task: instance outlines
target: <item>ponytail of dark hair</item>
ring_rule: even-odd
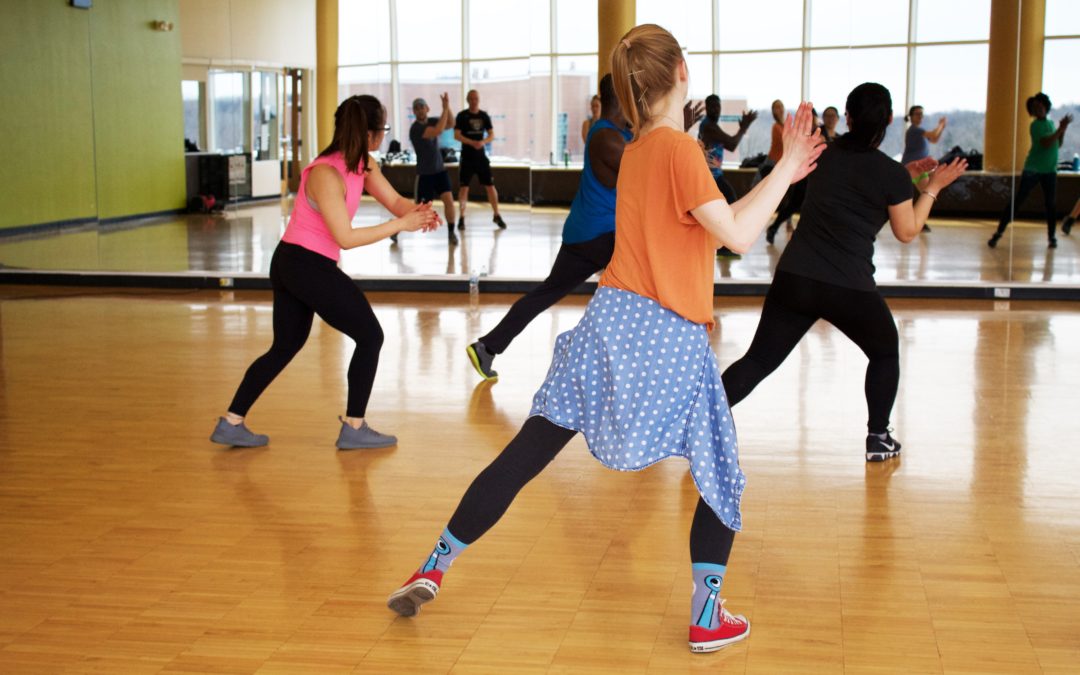
[[[369,95],[356,95],[346,99],[340,104],[335,113],[335,123],[333,140],[318,156],[323,157],[341,151],[348,172],[353,173],[368,172],[369,151],[368,144],[370,132],[383,129],[385,122],[385,109],[376,97]]]
[[[887,88],[877,83],[868,82],[857,86],[849,95],[846,102],[846,110],[849,117],[849,131],[838,139],[838,143],[845,148],[858,151],[865,151],[876,149],[884,139],[892,114],[892,102],[891,95]]]

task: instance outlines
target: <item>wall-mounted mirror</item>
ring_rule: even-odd
[[[723,153],[722,174],[740,196],[752,186],[763,154],[769,153],[774,100],[790,111],[801,98],[812,99],[821,115],[831,108],[837,135],[845,133],[844,104],[848,91],[863,81],[878,81],[892,92],[894,118],[880,150],[899,159],[917,143],[933,158],[968,155],[973,168],[938,199],[927,230],[910,244],[901,244],[882,230],[875,259],[878,282],[885,286],[971,289],[1026,282],[1066,286],[1080,285],[1080,236],[1065,235],[1059,225],[1080,197],[1080,127],[1065,134],[1048,179],[1025,178],[1033,120],[1026,109],[1027,98],[1043,90],[1053,103],[1042,129],[1059,129],[1063,116],[1080,113],[1080,5],[1069,0],[761,0],[635,0],[635,21],[660,23],[684,44],[695,101],[714,93],[721,98],[719,126],[734,136],[746,111],[757,113],[736,148]],[[547,274],[559,245],[562,222],[576,188],[599,73],[597,0],[338,0],[337,100],[359,93],[373,94],[386,105],[391,130],[379,150],[387,160],[384,170],[401,192],[412,194],[417,169],[408,131],[416,119],[411,102],[423,97],[437,117],[444,91],[455,114],[467,108],[466,93],[475,88],[492,122],[491,160],[500,214],[509,227],[497,228],[486,188],[474,179],[459,244],[450,246],[446,231],[348,251],[342,259],[347,272],[365,277],[539,280]],[[182,114],[190,184],[192,163],[223,174],[228,187],[224,213],[111,221],[98,198],[85,218],[38,221],[32,213],[4,225],[19,235],[0,236],[0,262],[5,268],[264,277],[292,204],[281,192],[296,189],[300,170],[318,150],[313,117],[316,56],[314,3],[268,2],[255,13],[243,3],[207,4],[177,0],[179,33],[180,66],[174,99]],[[763,238],[742,258],[718,258],[715,277],[720,284],[765,284],[798,224],[798,211],[778,224],[772,243]],[[457,217],[459,140],[449,128],[440,137],[451,175]],[[1044,184],[1052,189],[1057,248],[1048,247]],[[379,205],[365,201],[357,222],[374,223],[389,216]],[[242,40],[221,24],[256,26],[260,39]],[[106,147],[138,140],[103,132],[95,134]],[[1010,226],[988,246],[1005,209]],[[107,26],[89,27],[91,48]],[[157,34],[137,36],[153,48]]]

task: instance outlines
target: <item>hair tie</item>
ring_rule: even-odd
[[[631,47],[631,44],[628,39],[622,39],[621,42],[625,47],[628,51]]]

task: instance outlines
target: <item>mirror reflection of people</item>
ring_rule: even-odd
[[[413,111],[416,119],[410,128],[409,137],[416,153],[417,186],[415,195],[417,203],[430,202],[437,198],[443,202],[446,223],[455,223],[455,208],[449,175],[445,168],[439,141],[440,136],[444,130],[452,126],[454,118],[449,105],[449,95],[445,92],[440,95],[441,113],[437,120],[429,117],[430,108],[424,98],[418,98],[413,101]],[[447,227],[448,241],[451,246],[459,243],[452,227]],[[398,237],[394,235],[390,238],[396,243]]]
[[[1072,114],[1064,115],[1056,129],[1053,121],[1048,116],[1053,104],[1045,93],[1040,92],[1026,100],[1027,112],[1034,118],[1029,127],[1031,146],[1024,165],[1019,184],[1012,198],[1004,207],[996,230],[988,242],[990,249],[995,247],[1013,218],[1016,210],[1022,204],[1037,184],[1042,188],[1049,248],[1057,248],[1056,229],[1056,188],[1059,153],[1066,131],[1072,120]]]
[[[836,129],[840,118],[838,110],[835,106],[827,106],[822,113],[822,137],[826,144],[832,144],[839,136]]]
[[[905,120],[909,122],[909,126],[905,134],[905,143],[900,164],[906,165],[911,162],[925,158],[930,155],[930,143],[936,144],[940,139],[946,127],[947,121],[945,116],[940,117],[934,129],[926,130],[921,127],[924,117],[924,110],[922,106],[911,106]]]
[[[432,231],[439,226],[439,217],[429,204],[416,204],[396,193],[368,151],[379,147],[387,130],[385,109],[374,96],[365,95],[348,97],[336,110],[333,140],[302,173],[292,215],[270,264],[270,278],[273,289],[273,341],[270,349],[250,365],[225,415],[219,419],[210,441],[234,447],[259,447],[269,443],[267,435],[253,433],[243,422],[251,406],[306,343],[315,315],[356,342],[348,370],[348,401],[336,444],[339,449],[379,448],[394,445],[397,437],[376,431],[366,423],[366,411],[374,381],[383,339],[383,331],[366,297],[351,278],[337,266],[341,250],[368,245],[403,231]],[[365,190],[397,218],[375,226],[353,228],[351,224]]]
[[[890,435],[889,418],[898,388],[900,370],[898,335],[892,313],[875,283],[873,259],[875,238],[887,221],[895,237],[906,244],[917,237],[940,193],[967,169],[965,159],[935,168],[918,200],[912,200],[912,174],[934,164],[931,158],[905,167],[878,150],[892,121],[891,93],[879,83],[863,83],[850,92],[846,104],[847,133],[827,147],[819,159],[817,170],[810,174],[800,222],[776,266],[774,278],[766,297],[756,332],[747,353],[724,371],[723,383],[730,405],[735,406],[784,361],[819,318],[833,324],[869,357],[865,380],[868,415],[865,460],[880,461],[900,455],[901,445]]]
[[[738,203],[729,205],[717,187],[697,142],[686,133],[684,105],[689,85],[688,68],[679,43],[660,26],[642,25],[626,34],[612,53],[612,79],[620,105],[635,135],[622,154],[617,182],[614,254],[579,324],[558,337],[548,376],[535,397],[530,416],[512,441],[471,484],[442,533],[451,553],[439,555],[436,569],[425,572],[427,555],[408,581],[390,595],[387,605],[401,616],[415,616],[422,604],[435,599],[453,560],[497,523],[521,490],[548,465],[577,433],[583,434],[593,455],[610,469],[641,470],[669,456],[687,457],[699,496],[689,541],[695,587],[690,600],[689,647],[696,652],[711,652],[749,636],[749,621],[728,611],[719,595],[735,533],[741,526],[740,501],[745,479],[739,467],[735,429],[723,394],[716,357],[708,340],[715,323],[713,303],[714,251],[721,244],[744,251],[756,240],[789,184],[811,172],[822,145],[812,126],[809,104],[803,104],[783,130],[784,156],[771,175]]]
[[[723,176],[722,164],[724,149],[734,153],[748,129],[757,118],[757,111],[744,111],[740,119],[738,131],[732,136],[723,131],[719,125],[721,110],[721,102],[718,95],[712,94],[705,98],[705,116],[700,125],[698,137],[706,154],[706,159],[719,189],[729,203],[734,203],[737,198],[735,191]],[[725,246],[718,249],[718,256],[736,258],[741,256]]]
[[[583,143],[587,143],[587,137],[589,132],[596,123],[602,116],[602,110],[601,99],[599,95],[594,95],[590,101],[590,116],[583,122],[581,130],[581,135]]]
[[[486,190],[488,201],[494,211],[493,222],[501,229],[505,229],[506,225],[499,213],[498,194],[494,184],[490,162],[485,150],[494,140],[493,128],[490,116],[479,107],[479,93],[474,89],[468,92],[466,100],[468,107],[457,114],[455,125],[455,138],[462,146],[459,168],[459,203],[460,213],[457,227],[460,231],[465,229],[465,217],[471,181],[474,175]]]
[[[567,295],[610,262],[615,247],[615,227],[616,183],[624,148],[631,137],[609,73],[599,83],[601,115],[587,137],[580,183],[563,227],[561,244],[550,273],[542,283],[516,301],[493,329],[467,347],[467,354],[476,371],[486,380],[496,380],[499,374],[492,368],[495,357],[503,352],[534,318]]]

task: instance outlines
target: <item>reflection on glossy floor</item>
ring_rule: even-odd
[[[271,256],[286,223],[290,203],[275,203],[230,208],[226,215],[178,217],[89,228],[57,235],[0,239],[0,267],[46,270],[98,270],[132,272],[184,273],[192,270],[266,276]],[[1045,225],[1027,221],[1014,224],[996,250],[985,245],[996,223],[983,219],[930,219],[934,229],[906,246],[896,241],[886,227],[879,238],[876,258],[878,283],[927,281],[939,285],[986,282],[1047,282],[1080,285],[1080,237],[1059,236],[1059,249],[1046,249]],[[460,246],[449,248],[444,230],[426,235],[404,234],[397,246],[386,241],[342,253],[342,268],[355,277],[469,276],[473,273],[508,279],[541,279],[547,276],[559,245],[565,209],[530,209],[518,206],[503,207],[508,229],[500,232],[491,222],[491,209],[485,204],[469,205],[468,226]],[[772,270],[790,235],[782,230],[775,247],[766,245],[763,235],[748,254],[739,260],[718,260],[716,267],[716,281],[763,282],[771,278]],[[378,224],[390,215],[371,199],[365,199],[355,221],[356,226]]]
[[[537,319],[496,363],[502,381],[482,385],[464,357],[464,345],[500,318],[512,296],[483,296],[477,304],[449,294],[372,294],[387,337],[368,419],[402,439],[394,450],[342,453],[333,449],[350,343],[318,321],[307,346],[251,412],[250,424],[273,439],[267,449],[227,451],[206,440],[248,362],[269,344],[271,317],[268,293],[108,293],[6,286],[0,297],[0,673],[559,672],[1075,672],[1080,659],[1080,454],[1075,443],[1080,308],[1077,304],[895,301],[904,373],[893,421],[905,449],[902,460],[868,466],[863,459],[862,354],[834,330],[818,325],[772,378],[736,409],[745,473],[744,532],[737,537],[723,594],[754,623],[750,639],[714,655],[691,655],[685,646],[690,578],[687,536],[696,493],[680,459],[632,475],[605,470],[577,439],[525,490],[500,525],[458,559],[438,599],[414,620],[396,618],[384,606],[386,596],[422,561],[467,484],[517,430],[548,365],[554,338],[580,318],[585,298],[572,298]],[[722,299],[713,343],[723,366],[742,354],[757,324],[759,301]]]

